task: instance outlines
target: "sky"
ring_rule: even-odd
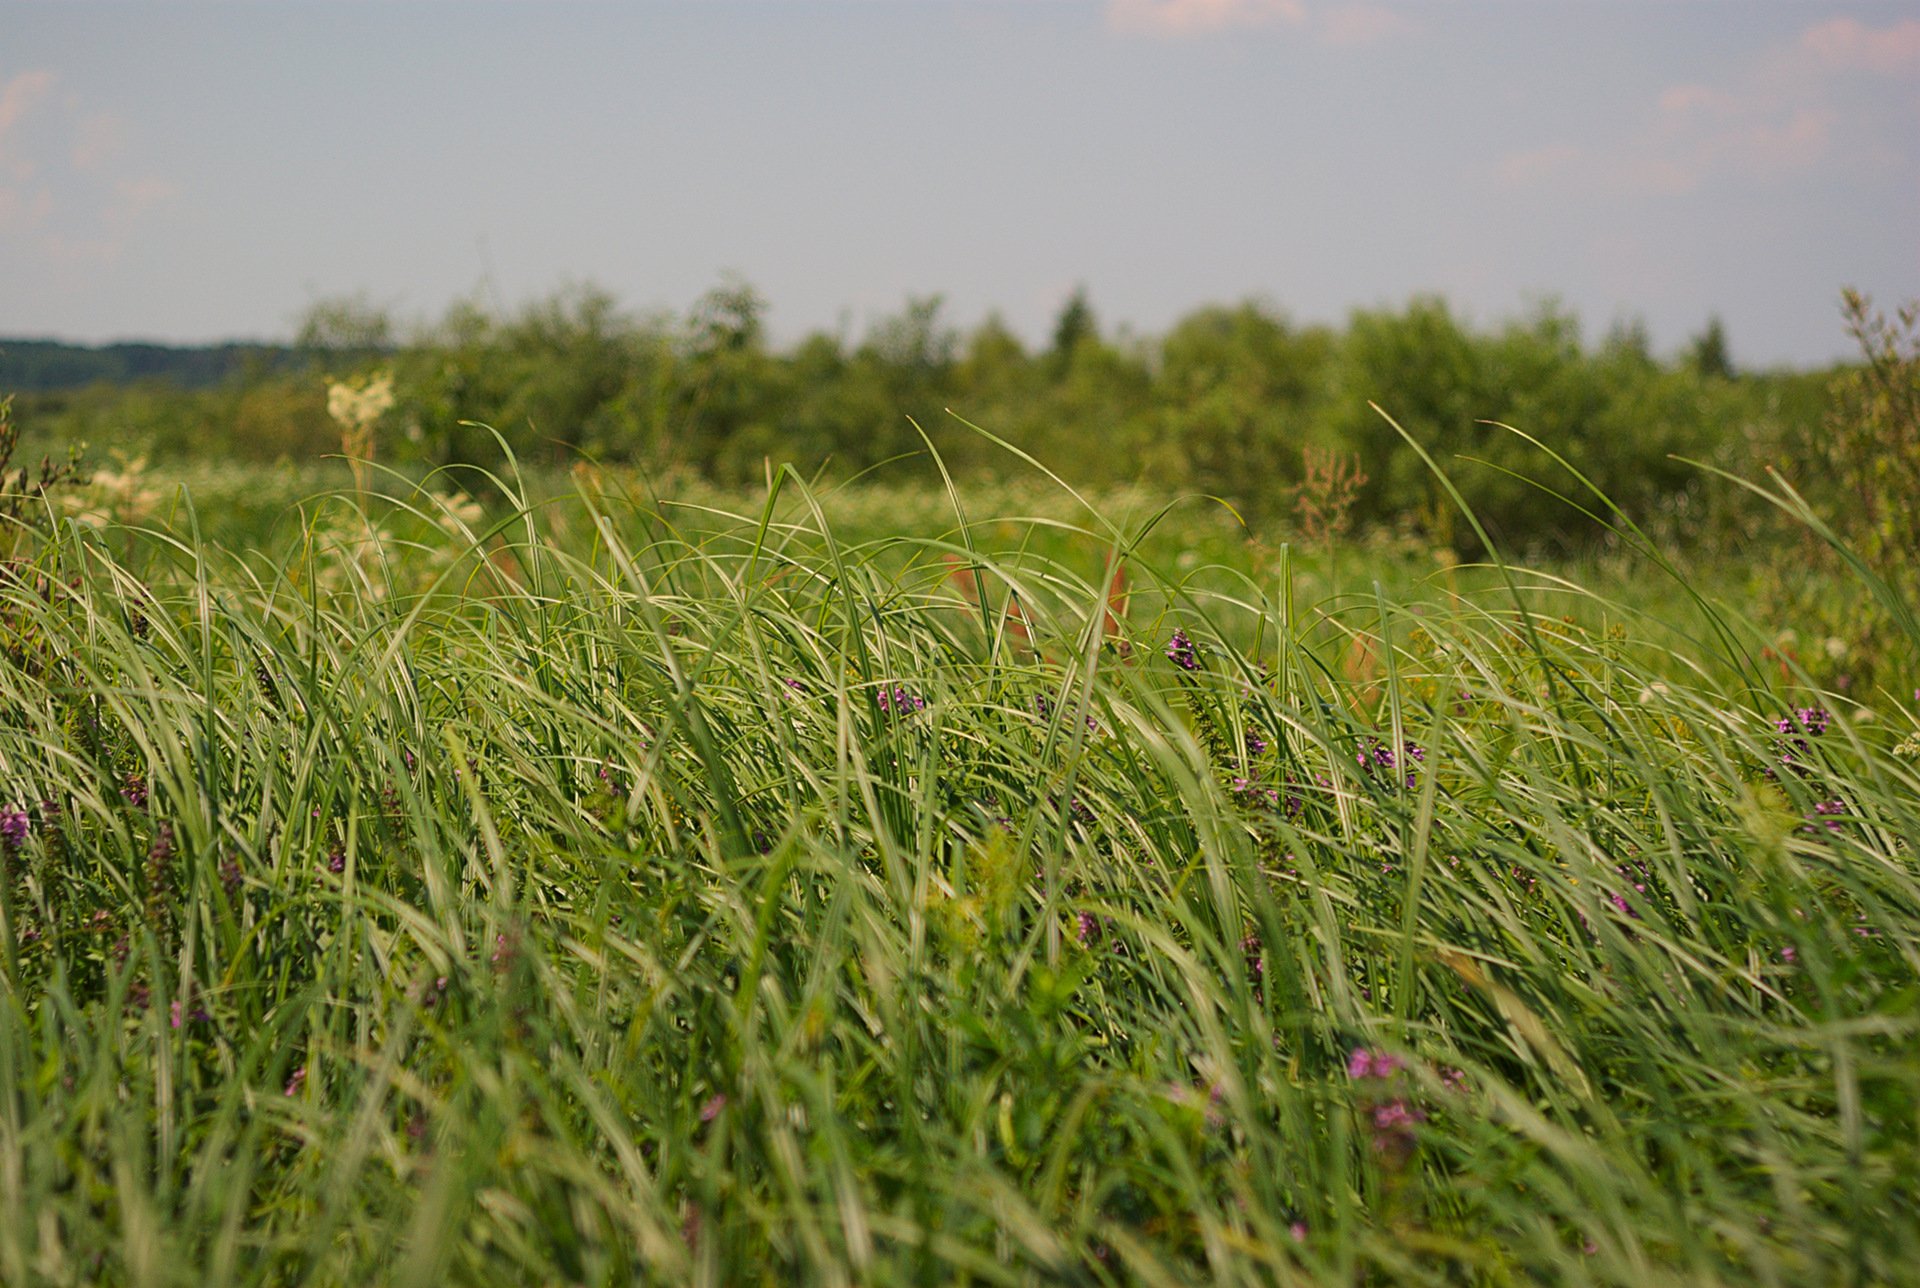
[[[315,303],[360,295],[405,322],[432,320],[461,298],[506,310],[574,283],[598,284],[636,313],[683,309],[731,276],[761,291],[776,342],[822,327],[855,337],[914,295],[942,294],[949,322],[971,327],[992,312],[1039,341],[1071,291],[1084,285],[1103,326],[1156,334],[1199,305],[1255,298],[1306,324],[1438,292],[1475,324],[1494,325],[1555,300],[1581,317],[1590,338],[1636,320],[1670,353],[1718,314],[1743,366],[1813,365],[1848,354],[1838,292],[1850,284],[1889,304],[1920,296],[1920,4],[1747,0],[938,0],[227,0],[0,0],[0,335],[186,342],[288,338]]]

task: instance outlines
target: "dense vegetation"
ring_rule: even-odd
[[[946,408],[1047,462],[1071,462],[1078,484],[1129,483],[1222,495],[1255,519],[1292,516],[1299,487],[1337,460],[1353,483],[1349,514],[1358,525],[1427,523],[1468,554],[1478,543],[1368,403],[1383,405],[1445,458],[1467,455],[1483,462],[1456,473],[1489,529],[1513,545],[1583,545],[1600,535],[1573,510],[1513,473],[1537,475],[1538,456],[1491,421],[1525,427],[1638,512],[1694,524],[1700,473],[1674,458],[1712,459],[1738,470],[1803,453],[1824,407],[1824,375],[1735,373],[1717,323],[1674,359],[1656,358],[1643,331],[1622,326],[1590,345],[1572,316],[1552,308],[1489,330],[1470,327],[1436,298],[1354,314],[1344,329],[1297,325],[1257,302],[1200,309],[1156,339],[1103,334],[1083,296],[1068,302],[1046,347],[1035,353],[993,319],[965,336],[944,322],[938,298],[916,300],[857,340],[820,332],[781,352],[767,344],[762,300],[745,285],[713,291],[684,317],[631,318],[600,291],[567,291],[507,316],[463,303],[438,324],[404,336],[382,313],[350,302],[318,307],[304,326],[294,367],[262,360],[215,388],[189,392],[167,384],[42,392],[20,402],[21,421],[40,436],[146,452],[158,463],[198,454],[245,460],[307,459],[337,443],[320,377],[391,371],[396,399],[381,446],[382,459],[407,466],[494,462],[496,429],[523,460],[566,466],[583,459],[686,472],[724,485],[762,479],[767,460],[842,478],[921,449],[924,428],[959,476],[1005,475],[1014,458],[950,420]]]
[[[25,392],[62,391],[102,384],[115,385],[149,382],[187,390],[204,389],[274,369],[294,370],[301,365],[302,354],[286,346],[235,343],[195,346],[126,342],[87,347],[42,339],[0,339],[0,388]]]

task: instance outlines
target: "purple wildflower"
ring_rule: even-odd
[[[22,847],[28,838],[30,829],[29,816],[23,808],[0,808],[0,852],[12,852]]]
[[[144,778],[137,774],[128,774],[125,779],[120,795],[135,809],[145,809],[148,801],[148,790]]]
[[[1426,1113],[1418,1107],[1409,1105],[1405,1099],[1397,1097],[1373,1106],[1370,1116],[1372,1131],[1372,1146],[1375,1152],[1397,1162],[1403,1162],[1412,1151],[1415,1141],[1415,1127],[1426,1120]]]
[[[1402,1099],[1397,1098],[1376,1108],[1373,1116],[1376,1127],[1389,1128],[1404,1126],[1420,1120],[1423,1116],[1419,1110],[1411,1107]]]
[[[1842,828],[1842,817],[1848,814],[1847,802],[1840,799],[1834,799],[1815,803],[1814,812],[1803,826],[1802,831],[1817,833],[1823,829],[1830,832],[1839,832]]]
[[[1101,933],[1099,920],[1092,912],[1082,911],[1076,915],[1076,940],[1078,944],[1085,946],[1097,940]]]
[[[879,710],[884,714],[902,717],[924,708],[926,704],[924,698],[899,685],[895,685],[891,689],[883,688],[876,693],[875,698]]]
[[[1402,763],[1402,755],[1409,762],[1424,763],[1424,749],[1412,741],[1403,741],[1399,753],[1390,746],[1375,739],[1369,739],[1362,742],[1356,753],[1356,763],[1370,774],[1376,769],[1392,770]],[[1415,776],[1411,763],[1408,763],[1405,782],[1409,788],[1415,785]]]
[[[1266,787],[1249,779],[1236,777],[1232,780],[1231,789],[1237,801],[1244,807],[1257,807],[1264,805],[1276,811],[1281,810],[1281,799],[1277,789]],[[1297,809],[1297,803],[1290,798],[1290,804]],[[1292,814],[1292,807],[1287,812]]]
[[[1245,743],[1247,754],[1251,757],[1257,757],[1265,753],[1268,744],[1258,729],[1250,727],[1246,730]]]
[[[1831,714],[1822,707],[1802,707],[1774,721],[1775,729],[1788,740],[1775,743],[1780,765],[1803,775],[1808,772],[1808,767],[1800,762],[1812,754],[1808,737],[1821,737],[1830,728]],[[1763,770],[1770,779],[1778,777],[1770,766]]]
[[[299,1094],[304,1087],[308,1072],[307,1066],[303,1064],[295,1069],[289,1079],[284,1089],[284,1096],[293,1097]]]
[[[1376,1048],[1356,1047],[1350,1054],[1348,1069],[1349,1077],[1355,1080],[1375,1079],[1384,1080],[1390,1078],[1403,1067],[1403,1061],[1396,1055]]]
[[[1823,735],[1830,727],[1831,715],[1826,709],[1817,707],[1804,707],[1795,709],[1791,718],[1783,718],[1776,722],[1777,727],[1782,734],[1792,734],[1796,725],[1810,735],[1817,737]]]
[[[1165,650],[1165,654],[1174,664],[1187,671],[1192,672],[1198,670],[1198,655],[1196,647],[1183,629],[1176,627]]]
[[[702,1123],[709,1123],[715,1120],[726,1106],[728,1099],[725,1093],[716,1093],[703,1104],[699,1112],[699,1118]]]

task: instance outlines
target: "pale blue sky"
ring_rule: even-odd
[[[103,3],[0,0],[0,334],[184,340],[286,336],[313,300],[362,291],[405,317],[428,317],[484,284],[507,306],[579,279],[601,283],[634,310],[682,309],[731,270],[767,295],[778,340],[821,326],[859,331],[915,293],[944,293],[952,321],[969,326],[993,309],[1038,338],[1074,283],[1086,283],[1102,321],[1157,332],[1198,303],[1261,296],[1301,321],[1340,321],[1350,309],[1437,290],[1481,323],[1513,316],[1549,294],[1575,308],[1595,335],[1617,318],[1642,317],[1669,350],[1720,312],[1742,363],[1810,363],[1848,352],[1835,301],[1846,283],[1888,300],[1920,295],[1920,4],[1662,0],[1364,0],[690,0],[662,4],[389,0]]]

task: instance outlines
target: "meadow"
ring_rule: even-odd
[[[1256,1283],[1880,1284],[1920,1282],[1920,735],[1912,617],[1895,587],[1835,556],[1822,599],[1878,608],[1896,627],[1868,682],[1835,692],[1817,635],[1790,648],[1736,563],[1695,564],[1585,495],[1619,535],[1605,554],[1550,563],[1474,560],[1408,534],[1305,543],[1210,500],[1135,489],[1078,494],[1037,468],[997,484],[817,483],[786,469],[729,489],[609,468],[522,474],[504,457],[493,474],[398,475],[306,466],[103,471],[69,503],[22,512],[0,588],[0,1281],[9,1284]],[[1828,546],[1822,520],[1777,479],[1736,497]]]

